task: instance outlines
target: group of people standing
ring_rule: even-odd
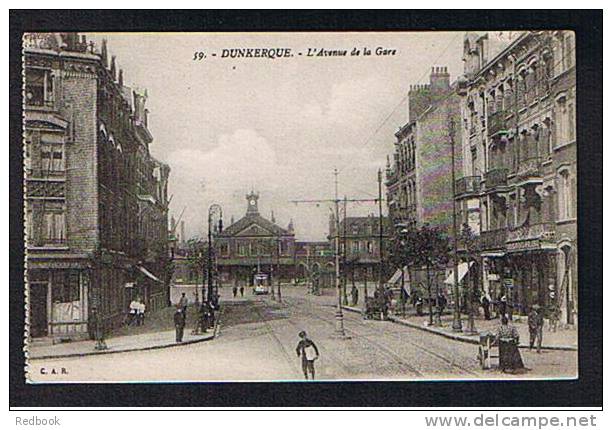
[[[240,287],[238,287],[235,283],[232,289],[232,291],[233,297],[236,298],[238,294],[238,292],[240,292],[240,296],[243,297],[244,297],[244,292],[245,290],[244,285],[240,285]]]
[[[144,324],[146,306],[143,302],[140,297],[137,297],[131,301],[129,307],[127,318],[125,322],[126,325],[129,326],[133,325],[140,326]]]
[[[187,323],[187,314],[189,302],[184,292],[181,297],[178,303],[174,315],[174,323],[176,335],[176,342],[178,343],[182,342],[184,334],[184,329]],[[196,321],[196,332],[205,333],[209,328],[213,328],[215,323],[215,317],[214,308],[208,301],[204,301],[198,308],[198,317]]]

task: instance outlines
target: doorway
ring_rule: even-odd
[[[47,306],[48,282],[36,282],[29,284],[29,323],[30,335],[33,337],[44,337],[48,335],[48,310]]]

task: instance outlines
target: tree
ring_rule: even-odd
[[[190,275],[190,282],[191,280],[191,274],[195,272],[195,282],[198,283],[201,275],[202,282],[204,282],[204,269],[206,266],[207,260],[206,243],[198,238],[192,238],[187,241],[186,260]],[[197,293],[197,287],[196,289],[196,295]]]
[[[428,297],[429,319],[429,323],[433,326],[432,291],[436,273],[447,265],[450,257],[450,243],[446,234],[440,229],[426,223],[419,228],[412,231],[412,235],[409,238],[409,250],[407,253],[408,261],[411,261],[414,266],[425,269],[426,275]],[[437,323],[441,324],[441,314],[443,309],[440,305],[438,297],[440,297],[439,284],[436,280],[435,284],[436,294],[436,303],[438,304]]]

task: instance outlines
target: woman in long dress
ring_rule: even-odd
[[[509,325],[508,318],[504,315],[501,320],[501,324],[498,330],[496,339],[499,349],[499,369],[503,372],[512,372],[512,373],[525,369],[518,346],[519,342],[519,335],[517,329],[513,325]]]

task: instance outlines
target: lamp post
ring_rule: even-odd
[[[453,312],[453,322],[452,327],[455,332],[462,332],[462,325],[459,306],[458,267],[457,225],[456,202],[455,197],[456,193],[455,172],[455,144],[454,140],[455,136],[455,121],[450,117],[448,126],[449,130],[449,137],[451,149],[452,196],[453,208],[452,213],[453,217],[453,293],[455,300]]]
[[[219,231],[222,231],[223,226],[222,219],[222,209],[220,205],[216,204],[212,204],[209,208],[208,213],[208,247],[207,270],[207,288],[206,295],[208,303],[212,303],[213,296],[212,292],[213,292],[213,269],[212,254],[213,256],[212,247],[212,221],[215,214],[219,215]],[[204,288],[201,296],[204,297]]]

